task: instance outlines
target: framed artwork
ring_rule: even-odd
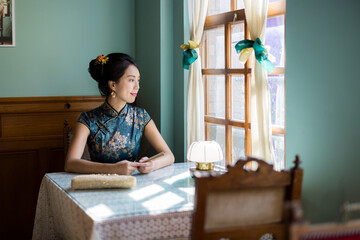
[[[14,47],[15,45],[15,0],[0,0],[0,47]]]

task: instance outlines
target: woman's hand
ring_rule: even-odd
[[[158,130],[155,125],[154,121],[150,120],[148,124],[146,126],[144,132],[145,137],[152,146],[157,153],[163,152],[164,154],[163,156],[152,160],[152,167],[151,171],[154,171],[174,163],[174,156],[173,154]],[[145,171],[147,171],[146,168]]]
[[[138,171],[142,173],[149,173],[153,171],[153,169],[154,165],[152,161],[147,162],[143,162],[145,161],[149,158],[148,157],[144,157],[140,159],[139,162],[140,165],[138,167]]]
[[[131,162],[127,160],[122,160],[122,161],[115,163],[114,166],[115,173],[121,175],[131,175],[136,169],[137,171],[138,166],[140,166],[140,164],[135,162]]]

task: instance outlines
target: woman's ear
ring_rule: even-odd
[[[108,83],[110,90],[115,91],[116,89],[115,85],[117,84],[115,82],[110,80],[109,82],[108,80]]]

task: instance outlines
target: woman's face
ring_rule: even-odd
[[[127,103],[133,103],[135,100],[140,87],[139,85],[140,79],[140,74],[138,68],[133,65],[130,65],[126,70],[124,74],[120,79],[118,83],[112,82],[110,80],[110,87],[116,94],[116,98],[118,98],[123,101]]]

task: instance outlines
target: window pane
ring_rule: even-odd
[[[214,164],[220,165],[225,167],[226,166],[225,162],[225,127],[224,125],[208,124],[209,128],[209,139],[207,140],[213,140],[217,142],[220,146],[222,150],[224,158],[221,162],[217,162]]]
[[[245,121],[245,80],[244,75],[233,75],[232,77],[231,75],[232,85],[232,119],[241,121]]]
[[[232,127],[233,142],[232,155],[232,163],[236,163],[237,159],[238,161],[240,157],[243,158],[245,157],[245,130],[242,128]]]
[[[231,26],[231,68],[244,68],[244,64],[240,63],[239,59],[239,55],[236,51],[235,46],[239,41],[244,40],[245,32],[244,26],[244,22],[239,22],[241,23],[233,24]]]
[[[244,8],[244,4],[243,0],[237,0],[237,3],[236,8],[239,9],[244,9],[245,7]]]
[[[231,0],[209,0],[208,5],[208,10],[207,14],[208,16],[217,14],[227,12],[231,10]]]
[[[284,52],[284,43],[285,37],[284,32],[285,28],[284,23],[284,15],[268,18],[267,23],[266,31],[265,44],[270,46],[270,54],[272,54],[276,59],[276,60],[273,64],[277,67],[284,67],[284,63],[285,57]]]
[[[285,98],[284,91],[285,93],[284,84],[284,76],[282,75],[269,75],[268,78],[269,87],[271,102],[271,123],[274,125],[278,125],[284,127],[285,117]]]
[[[277,135],[273,134],[272,136],[272,140],[274,155],[275,155],[274,164],[274,169],[276,170],[280,170],[285,168],[284,157],[284,136],[282,135]]]
[[[224,38],[224,26],[221,26],[217,27],[204,30],[204,34],[202,40],[202,52],[204,55],[202,58],[202,68],[224,68],[225,66],[225,61]]]
[[[205,77],[207,81],[208,91],[207,96],[208,104],[207,115],[210,116],[214,117],[225,118],[225,77],[221,75],[207,75]]]

